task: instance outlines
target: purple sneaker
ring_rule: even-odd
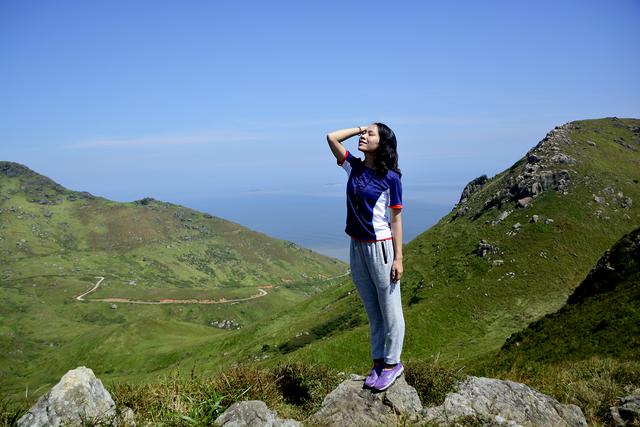
[[[374,366],[369,374],[366,378],[364,384],[365,387],[372,388],[376,382],[383,368],[382,364],[379,366]]]
[[[404,368],[402,364],[398,363],[394,368],[390,369],[383,369],[378,378],[373,386],[373,388],[379,391],[385,390],[390,387],[397,378],[404,372]]]

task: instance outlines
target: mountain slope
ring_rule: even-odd
[[[610,247],[619,237],[640,224],[640,211],[633,201],[640,199],[640,121],[633,119],[622,120],[614,118],[572,122],[552,130],[520,160],[505,171],[492,178],[460,203],[436,225],[409,244],[406,253],[408,274],[404,282],[410,308],[415,306],[414,332],[417,336],[434,323],[445,327],[432,347],[418,353],[436,352],[442,347],[456,350],[449,355],[479,355],[498,346],[515,330],[544,314],[558,309],[606,248]],[[451,327],[460,333],[449,333]]]
[[[327,272],[345,271],[343,264],[287,242],[271,238],[231,222],[183,207],[148,198],[130,203],[115,202],[83,192],[71,191],[17,163],[0,162],[0,205],[2,220],[0,247],[0,260],[4,263],[27,263],[33,259],[69,252],[80,258],[95,253],[133,257],[146,253],[151,254],[143,260],[122,259],[123,263],[148,272],[148,282],[157,280],[184,287],[196,286],[200,283],[209,282],[229,286],[254,286],[267,280],[304,281],[308,277],[320,277]]]
[[[558,310],[602,254],[622,235],[640,225],[640,120],[607,118],[572,122],[552,130],[520,160],[492,178],[481,177],[470,182],[454,209],[428,230],[409,243],[405,250],[405,275],[401,283],[407,328],[403,357],[407,359],[438,357],[442,361],[458,365],[477,366],[490,359],[509,336],[545,314]],[[246,342],[242,354],[260,356],[260,349],[281,348],[283,344],[299,344],[298,349],[286,354],[287,358],[326,363],[341,369],[365,371],[369,365],[368,330],[358,298],[348,280],[341,285],[316,295],[299,310],[282,314],[278,320],[280,327],[256,325],[253,334],[262,338],[259,344],[251,341],[249,331],[244,331]],[[326,335],[313,335],[311,331],[332,320],[355,316],[356,320]],[[271,355],[266,364],[279,359]]]
[[[58,377],[71,367],[85,364],[104,374],[128,376],[168,369],[205,345],[214,345],[238,328],[244,328],[329,286],[332,277],[344,274],[349,267],[342,262],[315,253],[292,243],[272,238],[234,223],[180,206],[147,198],[130,203],[115,202],[83,192],[71,191],[22,165],[11,162],[0,162],[0,296],[4,302],[0,308],[0,386],[5,392],[16,393],[28,386],[32,390]],[[144,302],[166,300],[208,300],[216,304],[127,304],[126,299]],[[79,301],[74,298],[92,287],[103,277],[97,289]],[[118,299],[107,303],[93,299]]]
[[[558,310],[606,249],[615,243],[617,239],[640,225],[640,120],[608,118],[571,122],[552,130],[522,158],[508,169],[491,178],[481,177],[470,182],[454,209],[431,228],[408,244],[405,249],[405,275],[402,281],[403,301],[407,328],[403,359],[439,358],[440,362],[473,367],[490,360],[508,337],[544,315]],[[274,364],[286,359],[323,363],[341,370],[366,371],[369,365],[368,328],[364,311],[349,278],[333,280],[334,285],[302,301],[291,297],[295,304],[280,303],[262,311],[255,301],[236,308],[217,307],[216,317],[251,316],[259,321],[245,323],[240,330],[213,331],[211,340],[202,339],[204,320],[213,314],[198,307],[180,310],[176,307],[148,307],[149,315],[130,333],[118,327],[118,315],[122,314],[127,320],[139,315],[133,307],[120,307],[114,312],[107,309],[91,321],[109,324],[87,343],[73,342],[74,360],[84,360],[83,355],[105,340],[121,348],[127,363],[141,366],[140,358],[147,358],[152,366],[197,366],[201,372],[215,372],[234,362]],[[118,360],[95,357],[89,360],[100,361],[98,372],[109,372],[105,379],[149,380],[149,371],[122,368],[117,365]],[[135,340],[147,330],[159,331],[166,327],[165,319],[179,322],[182,329],[166,347],[154,348],[151,340]],[[37,345],[49,345],[49,341],[43,340]]]
[[[550,362],[585,359],[594,355],[621,358],[632,360],[640,360],[640,227],[620,238],[611,249],[607,250],[587,276],[568,298],[567,303],[558,311],[547,315],[531,324],[525,329],[512,335],[503,346],[498,357],[503,365],[521,364],[533,361],[542,362]]]

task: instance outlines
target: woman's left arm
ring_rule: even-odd
[[[397,209],[394,208],[390,209],[391,215],[390,221],[392,232],[394,252],[394,258],[391,273],[391,281],[399,281],[403,274],[402,233],[402,217],[401,215],[402,209]]]

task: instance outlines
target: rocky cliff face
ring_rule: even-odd
[[[546,191],[556,191],[564,194],[568,192],[576,173],[574,166],[582,162],[580,158],[571,156],[568,152],[574,152],[577,145],[586,145],[596,147],[596,143],[590,140],[577,141],[572,138],[572,132],[582,130],[580,122],[569,122],[553,129],[535,146],[527,152],[525,156],[504,172],[490,179],[483,175],[469,182],[464,188],[459,201],[453,208],[454,214],[451,218],[450,222],[461,216],[470,215],[475,219],[483,212],[493,207],[502,208],[506,206],[524,207],[534,198]],[[613,142],[631,152],[640,152],[640,126],[627,123],[612,117],[613,126],[629,131],[629,136],[614,137]],[[490,188],[489,194],[479,191],[486,188]],[[621,196],[623,203],[625,198]]]
[[[455,212],[450,221],[454,220],[461,216],[470,215],[477,217],[483,212],[494,207],[500,208],[517,203],[526,206],[527,202],[545,191],[553,191],[566,192],[570,185],[573,171],[568,167],[576,163],[575,159],[564,152],[565,148],[575,144],[568,133],[578,125],[571,123],[567,123],[552,130],[534,147],[526,153],[525,157],[514,164],[505,175],[499,176],[489,179],[484,175],[473,180],[466,185],[462,193],[460,200],[453,209]],[[490,183],[495,183],[490,194],[480,193],[481,189],[488,187]],[[473,212],[473,201],[480,202],[481,210]]]

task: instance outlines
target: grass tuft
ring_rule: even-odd
[[[127,406],[133,409],[137,419],[170,426],[197,425],[209,425],[230,406],[237,401],[248,400],[260,400],[266,403],[269,408],[276,411],[283,418],[304,419],[317,410],[326,394],[338,385],[340,378],[336,371],[323,366],[298,363],[288,363],[269,368],[259,368],[248,365],[238,365],[215,375],[182,374],[179,369],[153,383],[146,384],[118,383],[111,386],[111,393],[118,406]]]
[[[25,401],[19,404],[11,400],[4,395],[0,400],[0,427],[7,427],[16,425],[18,419],[24,415],[29,408],[29,404]]]
[[[464,378],[463,368],[456,368],[446,367],[436,359],[432,360],[410,360],[405,363],[405,378],[408,384],[415,388],[421,401],[423,406],[436,406],[441,405],[444,401],[446,394],[454,390],[455,384]]]

